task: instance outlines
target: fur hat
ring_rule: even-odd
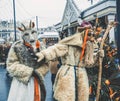
[[[80,27],[84,27],[88,26],[92,28],[92,24],[91,26],[90,22],[83,20],[83,21],[80,26]]]

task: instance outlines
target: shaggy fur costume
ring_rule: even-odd
[[[49,49],[44,50],[37,54],[37,55],[39,58],[38,62],[45,58],[46,62],[51,60],[57,57],[61,57],[62,61],[62,65],[58,72],[55,80],[54,89],[54,98],[58,101],[75,101],[77,98],[77,101],[88,101],[89,99],[89,87],[87,74],[85,68],[90,66],[86,66],[87,63],[84,63],[86,61],[83,61],[83,63],[84,65],[80,67],[78,67],[80,63],[80,57],[82,48],[84,32],[80,33],[77,33],[72,36],[66,38],[62,40],[57,44],[48,48]],[[86,57],[90,57],[86,55],[90,55],[85,52],[86,56],[85,54]],[[89,60],[91,59],[87,59],[87,62],[91,61]],[[94,65],[95,61],[90,65]],[[94,45],[92,45],[92,48],[94,48]],[[93,58],[92,55],[91,58]],[[96,43],[91,43],[94,44]]]
[[[35,85],[34,83],[33,70],[35,74],[36,73],[39,79],[40,83],[39,82],[39,86],[41,93],[40,92],[41,96],[41,100],[44,101],[45,101],[45,89],[43,75],[44,77],[47,72],[48,72],[49,68],[48,69],[48,64],[46,64],[38,65],[38,64],[37,60],[35,65],[33,62],[31,62],[29,63],[29,59],[33,59],[28,56],[28,58],[23,56],[23,58],[21,52],[16,53],[15,49],[16,45],[18,48],[20,45],[21,51],[23,48],[21,47],[23,43],[22,42],[22,41],[18,42],[15,42],[17,43],[13,44],[9,52],[7,62],[7,70],[9,73],[11,77],[13,77],[8,98],[8,101],[34,101],[34,85]],[[27,53],[23,54],[27,56]],[[36,68],[36,69],[34,68],[35,66]],[[21,59],[20,57],[21,55]],[[26,63],[27,61],[28,63]],[[34,65],[31,65],[32,64]]]
[[[19,41],[14,43],[11,48],[8,55],[7,62],[7,70],[9,73],[12,78],[13,76],[13,78],[10,89],[8,99],[6,100],[11,101],[34,101],[38,100],[45,101],[46,93],[45,87],[43,79],[43,77],[48,71],[48,65],[47,63],[43,63],[44,61],[38,63],[37,61],[38,57],[35,54],[39,51],[43,50],[45,47],[43,49],[43,45],[37,40],[37,32],[34,28],[35,26],[34,22],[30,21],[29,26],[26,26],[23,24],[20,25],[22,26],[17,28],[21,31],[21,34],[22,40]]]
[[[20,61],[17,55],[16,54],[15,50],[14,49],[14,48],[17,44],[18,46],[22,44],[22,42],[15,42],[17,43],[13,44],[9,52],[7,60],[7,71],[9,72],[10,76],[17,78],[18,80],[26,84],[27,84],[33,72],[33,68],[26,65],[20,63],[19,61]],[[41,75],[39,76],[43,76],[48,72],[49,68],[48,70],[48,64],[44,64],[42,65],[35,70],[37,72],[39,72],[37,73]]]

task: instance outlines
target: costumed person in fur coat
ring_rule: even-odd
[[[91,39],[94,38],[91,36],[92,35],[91,29],[87,29],[89,28],[89,26],[83,27],[87,30],[85,30],[81,32],[78,32],[73,35],[63,39],[53,46],[49,47],[46,49],[36,54],[38,57],[39,58],[38,61],[39,62],[44,59],[45,61],[46,62],[47,62],[54,59],[58,57],[61,57],[62,64],[60,68],[57,73],[53,89],[54,91],[54,97],[56,101],[88,101],[89,99],[89,86],[87,74],[85,68],[95,67],[93,65],[97,64],[98,58],[96,58],[100,55],[101,56],[105,56],[102,54],[104,54],[103,50],[101,50],[97,51],[94,55],[94,49],[98,49],[98,47],[95,41],[95,40]]]
[[[48,64],[46,63],[43,64],[42,62],[40,63],[37,62],[37,57],[35,54],[43,49],[42,45],[37,39],[37,33],[34,29],[35,24],[34,23],[30,21],[29,27],[28,25],[26,28],[26,26],[22,24],[22,27],[17,28],[21,31],[22,36],[22,40],[15,42],[12,46],[9,52],[7,60],[7,70],[9,73],[12,78],[13,76],[12,84],[11,82],[11,87],[9,93],[8,100],[6,101],[45,101],[46,92],[45,89],[43,78],[48,71]]]

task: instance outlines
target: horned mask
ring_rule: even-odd
[[[24,42],[28,43],[32,45],[36,42],[37,38],[37,32],[34,28],[35,26],[34,22],[30,21],[29,26],[24,26],[26,25],[22,24],[21,23],[22,27],[18,27],[18,28],[21,32],[22,35],[21,35]]]

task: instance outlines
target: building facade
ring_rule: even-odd
[[[66,33],[68,34],[64,36],[68,36],[75,33],[76,31],[77,26],[79,26],[82,22],[84,20],[91,22],[92,25],[94,26],[96,22],[96,18],[98,18],[100,26],[103,26],[101,27],[106,28],[107,24],[112,21],[115,21],[116,17],[116,0],[97,0],[97,2],[89,7],[89,8],[82,10],[81,5],[85,5],[86,6],[83,2],[80,1],[82,0],[67,0],[66,6],[64,12],[63,17],[60,23],[56,24],[55,28],[59,31],[64,32],[61,34],[66,34]],[[110,37],[110,42],[115,40],[114,28],[111,29],[113,30],[111,30],[109,35]]]
[[[3,21],[0,21],[0,38],[5,40],[7,42],[13,42],[14,40],[14,24],[13,20],[8,20],[10,21],[5,20],[1,20]],[[17,29],[17,39],[19,39],[19,33],[18,35],[19,31]],[[18,21],[17,24],[18,27],[20,25]]]

